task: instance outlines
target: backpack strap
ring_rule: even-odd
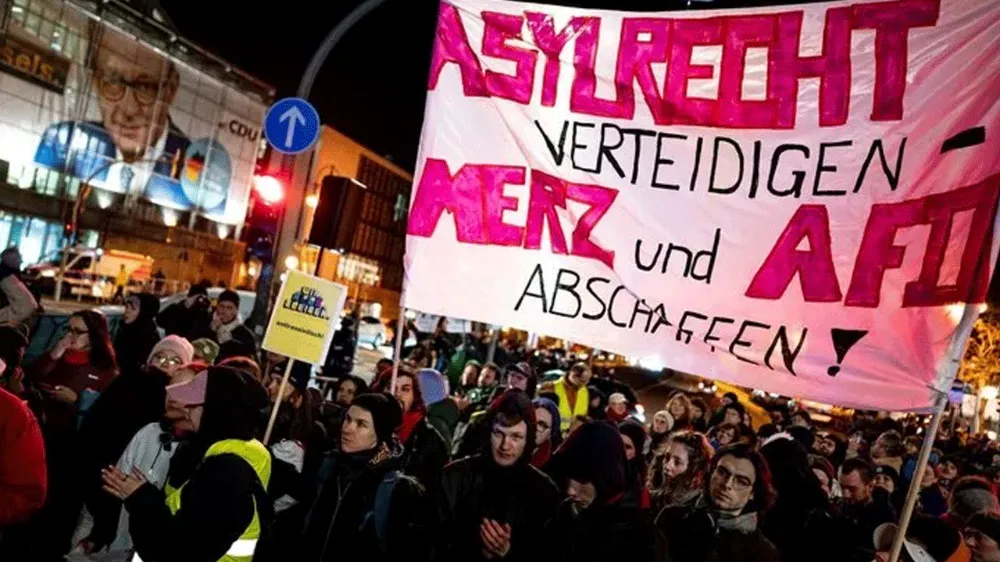
[[[399,470],[395,470],[386,474],[379,486],[376,492],[374,507],[374,524],[375,532],[381,551],[386,552],[389,514],[392,494],[396,485],[399,481],[402,474]]]
[[[359,530],[363,531],[369,527],[373,528],[379,550],[383,553],[387,553],[388,537],[388,524],[392,495],[395,487],[402,477],[402,471],[394,470],[386,473],[377,488],[372,509],[366,513],[362,520],[361,526]]]

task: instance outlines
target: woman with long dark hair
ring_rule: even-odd
[[[648,484],[653,507],[658,512],[664,508],[672,506],[690,506],[695,504],[701,497],[710,462],[714,452],[704,435],[690,431],[682,431],[672,435],[667,441],[659,463],[655,463],[651,468],[648,479]]]
[[[41,560],[59,558],[69,550],[71,537],[83,499],[78,467],[80,459],[76,442],[78,424],[85,413],[117,375],[117,368],[106,317],[98,311],[84,310],[73,313],[68,319],[64,334],[49,352],[36,359],[27,371],[28,382],[33,388],[32,394],[37,400],[36,409],[40,414],[45,441],[49,486],[48,500],[37,522],[39,529],[44,529],[45,540],[38,543],[39,550],[34,555]]]

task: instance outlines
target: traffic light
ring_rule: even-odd
[[[254,175],[247,220],[247,258],[254,257],[265,263],[270,263],[273,259],[274,244],[278,237],[284,213],[285,193],[285,185],[281,178],[272,175]]]

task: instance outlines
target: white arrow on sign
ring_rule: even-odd
[[[306,122],[305,117],[297,106],[293,106],[280,115],[279,120],[280,123],[289,122],[284,144],[285,148],[291,148],[293,145],[294,137],[294,133],[297,122],[305,126]]]

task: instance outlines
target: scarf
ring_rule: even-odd
[[[79,350],[69,349],[63,354],[62,358],[65,363],[72,366],[80,366],[88,364],[90,361],[90,350]]]
[[[717,525],[719,529],[724,530],[736,531],[742,534],[750,534],[757,530],[758,524],[758,514],[755,512],[735,516],[721,515],[717,515]]]
[[[241,324],[242,320],[238,314],[237,317],[231,322],[227,324],[221,324],[216,331],[217,336],[217,340],[220,345],[229,342],[232,338],[232,331]]]
[[[548,440],[536,448],[532,455],[530,464],[536,468],[542,469],[549,460],[551,456],[552,448],[552,444],[551,440]]]
[[[418,409],[414,409],[403,415],[403,420],[397,431],[398,437],[401,443],[407,443],[413,431],[420,422],[424,419],[424,413]]]

